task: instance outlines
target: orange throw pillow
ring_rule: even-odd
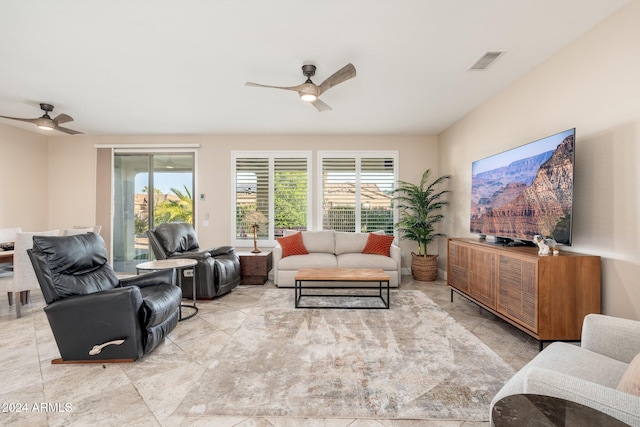
[[[394,239],[394,236],[388,235],[382,235],[371,233],[369,233],[366,245],[362,251],[363,254],[376,254],[386,256],[390,256],[390,247]]]
[[[303,233],[299,232],[288,236],[277,238],[278,242],[282,248],[282,258],[289,256],[294,255],[300,255],[309,254],[303,242],[302,234]]]

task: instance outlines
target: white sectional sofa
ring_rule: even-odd
[[[280,287],[294,287],[296,271],[301,268],[381,268],[390,276],[390,287],[398,287],[401,281],[401,250],[394,242],[390,248],[390,256],[362,253],[368,239],[368,233],[357,233],[326,231],[302,231],[303,242],[308,254],[282,257],[282,247],[278,244],[273,251],[273,269],[274,283]],[[286,231],[284,236],[294,233]],[[384,234],[382,231],[375,234]]]

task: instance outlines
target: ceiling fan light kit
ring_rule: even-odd
[[[315,101],[318,96],[318,87],[309,80],[301,86],[299,93],[300,97],[303,101],[310,102]]]
[[[318,86],[312,82],[311,77],[315,75],[316,66],[308,64],[302,66],[302,71],[307,80],[303,83],[297,86],[287,87],[264,85],[250,82],[246,82],[246,86],[273,88],[293,91],[297,91],[302,100],[311,104],[320,112],[332,110],[333,109],[319,99],[320,95],[335,86],[356,76],[356,68],[350,63],[349,63],[333,74]]]

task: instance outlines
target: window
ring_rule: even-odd
[[[319,192],[322,198],[319,208],[322,229],[350,232],[367,232],[383,230],[388,234],[393,234],[396,219],[392,201],[394,185],[397,180],[397,152],[319,152]]]
[[[232,157],[234,180],[234,211],[233,215],[234,225],[234,246],[248,246],[253,240],[253,229],[243,220],[248,214],[257,210],[264,215],[266,224],[261,224],[256,237],[265,244],[275,244],[275,239],[283,235],[283,229],[306,230],[309,223],[310,175],[308,171],[311,153],[307,152],[233,152]]]

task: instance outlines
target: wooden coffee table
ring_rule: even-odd
[[[362,269],[340,268],[332,269],[314,268],[299,269],[295,276],[295,308],[327,308],[350,309],[390,309],[390,295],[389,276],[381,269]],[[336,298],[379,298],[382,302],[382,306],[355,306],[333,305],[329,306],[319,305],[310,306],[306,305],[301,305],[300,301],[303,296],[307,298],[323,297]],[[316,289],[331,290],[349,289],[351,293],[308,293],[303,295],[303,290],[310,290]],[[349,285],[349,282],[366,282],[377,283],[377,286]],[[372,293],[363,293],[358,291],[373,289],[379,291]],[[327,286],[326,282],[336,282]],[[386,288],[386,300],[383,292]],[[323,286],[317,282],[324,282]]]

